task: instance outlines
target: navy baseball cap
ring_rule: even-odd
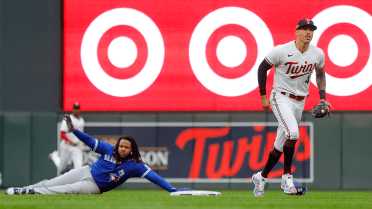
[[[80,104],[77,102],[75,102],[73,106],[73,109],[80,109]]]
[[[296,30],[302,27],[303,26],[309,25],[312,29],[313,30],[315,31],[317,28],[314,24],[314,22],[312,20],[308,19],[303,19],[299,21],[296,27]]]

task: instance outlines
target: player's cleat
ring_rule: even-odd
[[[285,194],[296,194],[297,192],[297,191],[294,184],[293,179],[293,175],[289,174],[286,174],[282,175],[281,189],[282,188],[284,190]]]
[[[24,188],[22,194],[36,194],[34,189],[32,188]]]
[[[258,172],[252,176],[252,181],[255,185],[255,187],[253,191],[255,196],[257,197],[261,197],[264,196],[264,185],[266,184],[267,180],[267,178],[262,177],[261,172]]]
[[[24,188],[10,187],[12,188],[8,188],[5,192],[5,194],[12,195],[28,194],[36,194],[34,189],[32,188]]]
[[[12,195],[16,195],[23,194],[23,190],[22,188],[12,187],[7,189],[6,188],[5,194]]]

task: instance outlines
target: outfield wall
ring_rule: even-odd
[[[302,183],[312,189],[372,189],[372,181],[364,177],[372,174],[369,160],[372,156],[369,150],[372,145],[370,134],[372,125],[372,113],[356,113],[348,114],[334,113],[330,119],[313,119],[307,112],[303,117],[302,121],[311,121],[314,125],[314,183]],[[57,148],[57,124],[62,118],[62,114],[25,112],[2,112],[0,122],[1,126],[0,135],[1,152],[0,159],[0,170],[2,174],[3,187],[28,185],[44,179],[48,179],[56,176],[56,169],[53,164],[48,158],[48,154]],[[276,122],[275,116],[271,113],[212,113],[182,114],[178,113],[150,114],[86,114],[82,114],[87,122],[193,122]],[[191,187],[195,189],[239,189],[252,188],[252,184],[248,183],[191,183],[171,183],[176,187]],[[146,183],[126,183],[120,188],[157,188],[156,186]],[[151,147],[159,137],[155,131],[153,141],[148,141]],[[277,189],[279,185],[276,183],[268,184],[267,188]],[[139,146],[147,146],[143,144]]]

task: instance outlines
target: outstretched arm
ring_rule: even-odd
[[[173,192],[177,190],[169,183],[164,179],[154,172],[155,171],[150,170],[146,175],[145,178],[152,182],[153,183],[159,186],[165,190],[169,191],[167,192]]]
[[[97,145],[97,140],[94,139],[89,135],[80,131],[77,129],[75,129],[72,123],[70,116],[66,114],[63,119],[66,121],[68,129],[69,132],[73,132],[76,137],[83,142],[93,150],[95,150],[95,148]]]
[[[192,189],[184,188],[178,189],[173,187],[173,186],[164,179],[154,172],[155,171],[149,170],[145,177],[147,179],[153,183],[159,186],[165,190],[167,190],[168,192],[185,191],[190,190]]]
[[[98,142],[97,141],[97,140],[93,138],[89,135],[85,133],[80,131],[80,130],[77,129],[73,132],[76,137],[85,144],[93,150],[95,150],[96,147]]]
[[[316,69],[316,80],[319,92],[320,98],[322,100],[326,100],[325,92],[326,86],[325,71],[323,66],[321,69]]]

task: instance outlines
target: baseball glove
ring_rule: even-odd
[[[63,119],[66,121],[68,129],[68,133],[69,131],[70,133],[75,131],[75,129],[72,123],[70,116],[67,114],[66,113]]]
[[[323,100],[321,100],[318,104],[309,111],[311,115],[315,118],[323,118],[327,113],[330,118],[330,113],[329,109],[331,106],[332,105],[328,102]]]

